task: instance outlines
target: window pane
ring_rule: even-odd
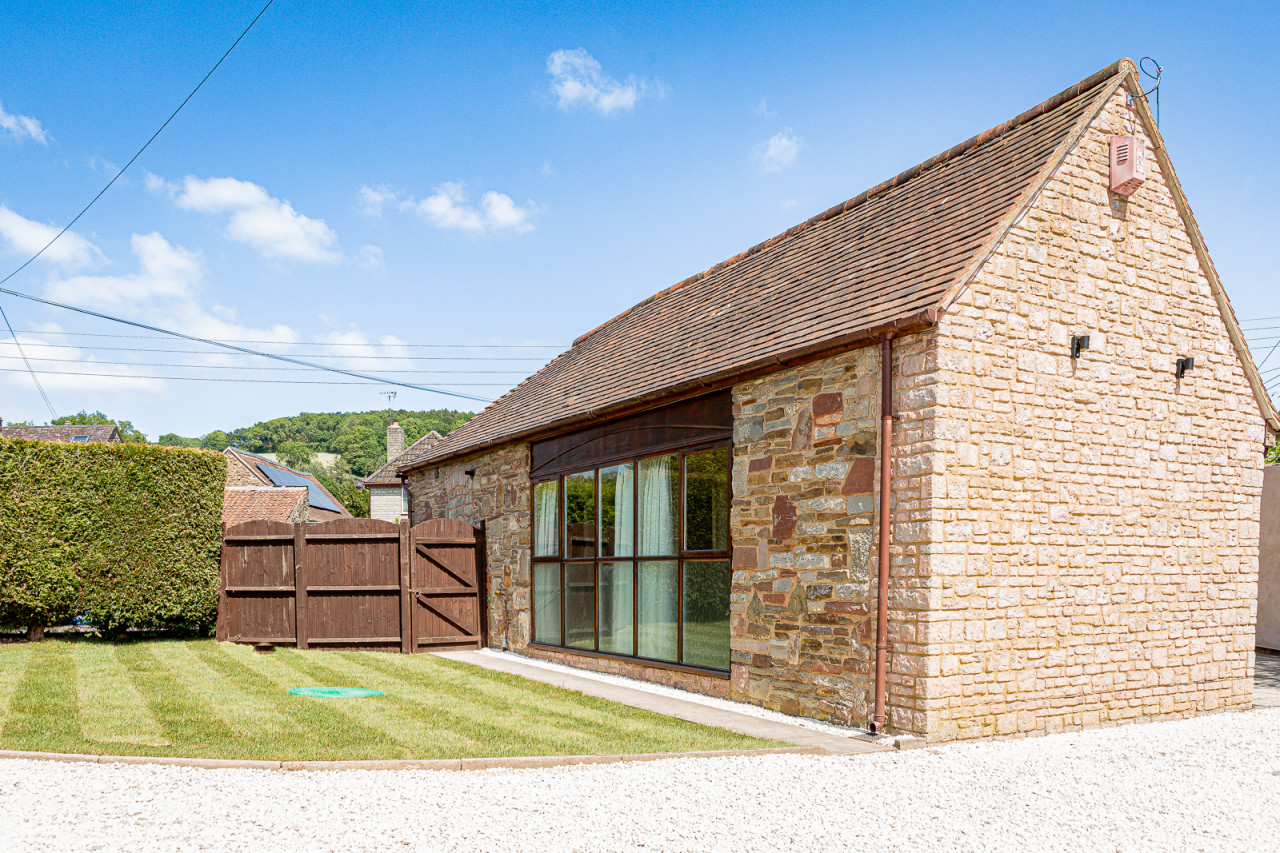
[[[594,471],[565,476],[566,556],[592,558],[596,557],[595,548],[596,525],[595,518],[595,482]]]
[[[673,561],[641,562],[639,570],[638,611],[638,652],[640,656],[669,661],[678,661],[678,637],[677,628],[678,608],[677,563]]]
[[[561,567],[557,564],[535,564],[533,568],[534,642],[556,645],[561,645],[561,588],[560,577]]]
[[[534,556],[555,556],[559,553],[557,533],[558,529],[558,509],[557,505],[558,489],[558,481],[549,481],[536,484],[534,488]]]
[[[683,596],[683,662],[695,665],[729,670],[729,604],[732,573],[729,560],[719,561],[687,561],[684,565]]]
[[[633,565],[630,561],[599,564],[598,620],[599,624],[599,650],[630,655],[634,650],[633,621],[633,608],[634,592]]]
[[[677,538],[676,524],[679,497],[678,493],[679,485],[678,456],[673,455],[640,460],[639,467],[639,554],[647,556],[676,554]]]
[[[685,535],[686,549],[692,551],[725,551],[728,547],[728,453],[726,447],[690,454],[686,458]]]
[[[600,553],[601,557],[616,556],[633,556],[634,502],[634,476],[632,462],[600,470]]]
[[[565,564],[565,645],[576,648],[595,649],[595,598],[594,565],[590,563]]]

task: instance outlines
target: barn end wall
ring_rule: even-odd
[[[945,392],[938,415],[940,463],[932,490],[940,552],[931,562],[941,593],[924,642],[938,666],[924,703],[931,740],[1041,732],[1250,706],[1264,428],[1262,418],[1158,159],[1148,157],[1148,181],[1129,199],[1108,193],[1108,136],[1144,133],[1123,88],[1117,91],[1034,203],[941,322],[939,363]],[[1089,335],[1091,345],[1075,360],[1069,356],[1072,335]],[[1191,356],[1196,367],[1180,381],[1175,375],[1175,360]]]
[[[1264,486],[1261,503],[1261,516],[1256,647],[1280,653],[1280,465],[1273,465],[1266,468]]]

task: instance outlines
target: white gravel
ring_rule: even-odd
[[[718,759],[695,759],[535,770],[298,772],[0,761],[0,850],[11,851],[63,849],[141,851],[207,850],[334,851],[438,850],[587,851],[626,850],[752,851],[795,850],[935,851],[974,850],[1165,851],[1276,851],[1280,842],[1280,719],[1280,708],[1019,740],[962,744],[903,752],[839,757],[782,755]]]

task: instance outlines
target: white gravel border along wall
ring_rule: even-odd
[[[977,742],[848,757],[787,755],[675,759],[654,762],[529,770],[443,771],[317,771],[206,770],[182,767],[0,760],[0,851],[72,850],[467,851],[954,851],[958,850],[1135,851],[1269,851],[1280,849],[1280,708],[1015,740]]]

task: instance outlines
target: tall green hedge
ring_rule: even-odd
[[[74,444],[0,439],[0,625],[21,626],[64,624],[77,616],[112,634],[125,627],[190,629],[211,626],[216,616],[222,502],[227,461],[217,452],[135,444]]]

